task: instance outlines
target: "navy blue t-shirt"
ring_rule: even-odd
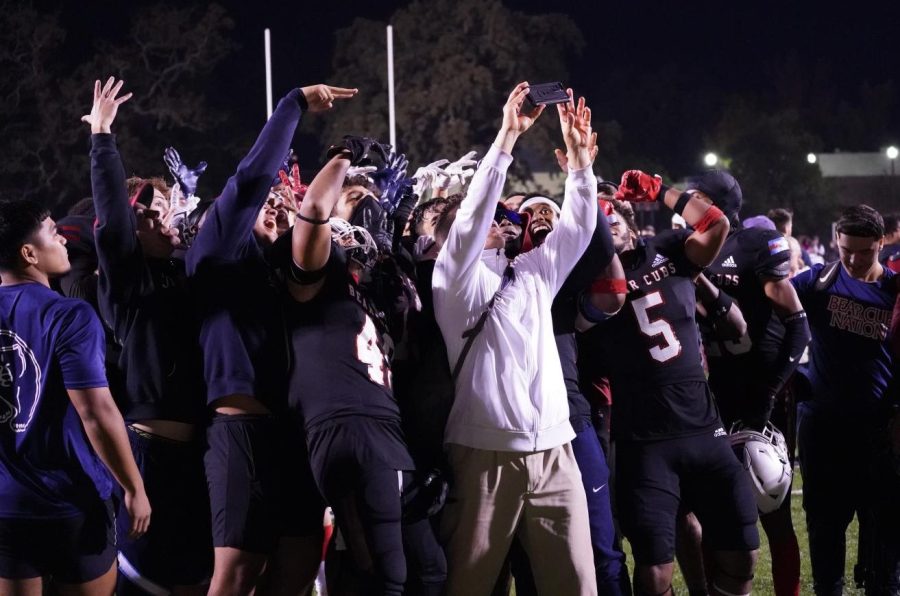
[[[808,316],[811,332],[809,376],[815,401],[829,406],[839,406],[848,413],[864,414],[872,411],[882,400],[892,376],[893,361],[888,335],[896,293],[892,272],[886,269],[883,277],[876,282],[868,283],[852,278],[840,265],[831,286],[817,291],[814,286],[825,265],[817,265],[791,280]]]
[[[112,488],[112,476],[90,446],[79,417],[67,394],[66,389],[87,389],[107,386],[104,365],[104,331],[96,314],[87,302],[61,296],[37,282],[0,287],[0,518],[64,518],[76,515],[101,499],[109,499]]]

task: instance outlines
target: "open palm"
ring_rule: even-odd
[[[114,77],[110,77],[102,87],[100,81],[96,80],[94,86],[94,98],[91,113],[82,117],[82,121],[90,124],[92,133],[109,133],[112,123],[115,119],[119,105],[132,98],[132,93],[128,93],[120,97],[116,97],[123,86],[124,80],[116,81]]]

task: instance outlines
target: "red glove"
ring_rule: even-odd
[[[302,201],[308,186],[302,183],[300,173],[299,164],[294,163],[291,168],[290,176],[283,170],[279,170],[278,173],[281,182],[291,190],[294,198],[295,204],[291,206],[296,209],[298,204]]]
[[[627,170],[622,176],[619,188],[615,195],[615,199],[633,202],[651,202],[656,200],[659,196],[662,185],[662,179],[658,176],[652,176],[639,170]]]
[[[608,217],[609,215],[613,214],[614,210],[613,206],[611,202],[604,199],[598,199],[598,205],[600,210],[604,215]]]

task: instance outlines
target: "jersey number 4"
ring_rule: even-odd
[[[633,300],[631,304],[641,331],[645,335],[650,338],[655,338],[659,336],[660,344],[652,346],[649,350],[651,357],[658,362],[666,362],[676,357],[681,353],[682,347],[669,322],[662,318],[651,319],[649,311],[653,308],[665,304],[660,291],[655,291],[640,298]]]
[[[370,379],[377,384],[391,388],[391,373],[387,358],[379,342],[379,334],[371,318],[367,314],[363,328],[357,337],[357,359],[367,366]]]

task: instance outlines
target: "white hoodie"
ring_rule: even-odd
[[[515,279],[502,291],[481,333],[476,338],[457,378],[455,398],[445,431],[445,442],[486,450],[525,452],[546,450],[569,442],[575,435],[569,421],[567,396],[553,332],[550,307],[554,296],[589,243],[596,225],[597,181],[590,168],[569,171],[561,217],[542,245],[514,259]],[[447,239],[438,256],[433,275],[434,312],[447,346],[450,369],[454,368],[465,343],[461,333],[474,326],[501,284],[501,272],[483,261],[483,248],[513,157],[492,146],[482,162],[459,209]]]

